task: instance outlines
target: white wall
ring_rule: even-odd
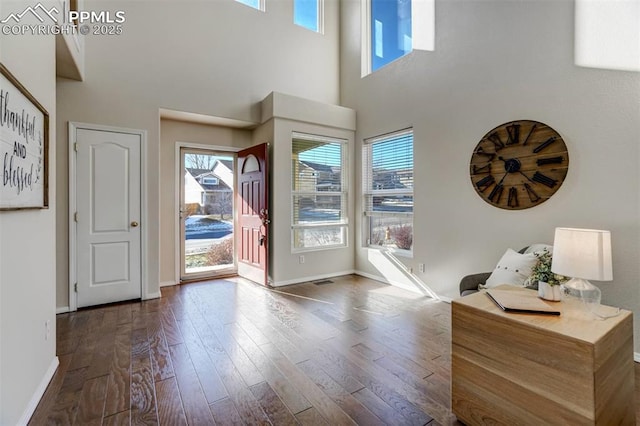
[[[292,23],[292,1],[269,1],[266,14],[234,1],[126,1],[86,0],[85,10],[123,10],[127,16],[120,36],[85,36],[85,78],[83,82],[58,80],[58,135],[60,142],[57,164],[60,170],[67,170],[66,121],[74,121],[148,130],[148,173],[149,249],[149,292],[155,293],[161,280],[173,279],[170,272],[163,270],[161,279],[159,262],[164,262],[165,254],[159,254],[167,239],[160,236],[161,196],[161,174],[165,173],[161,166],[159,109],[163,108],[254,122],[260,122],[259,102],[273,90],[277,90],[328,103],[338,103],[338,4],[329,0],[325,6],[325,35],[314,33]],[[58,243],[57,306],[68,306],[67,227],[67,177],[63,172],[58,182]]]
[[[27,421],[55,369],[58,361],[55,355],[55,221],[56,199],[56,161],[49,160],[49,210],[0,211],[0,425],[12,425]],[[43,106],[48,111],[50,120],[49,159],[55,158],[56,151],[55,52],[55,36],[10,36],[0,35],[0,60]],[[3,1],[0,12],[2,18],[12,12],[18,13],[34,3],[27,1]],[[45,321],[51,323],[51,336],[45,341]],[[50,7],[56,3],[49,1],[42,1],[45,6]]]
[[[434,52],[415,52],[364,78],[360,77],[360,0],[347,0],[342,3],[341,78],[341,104],[358,111],[356,142],[359,146],[365,138],[413,125],[415,134],[415,168],[414,257],[405,261],[417,271],[417,263],[426,263],[426,272],[418,276],[439,294],[456,296],[460,278],[467,274],[491,270],[508,246],[517,249],[534,242],[552,242],[555,226],[563,226],[608,229],[612,231],[615,281],[601,284],[604,303],[623,307],[640,315],[640,211],[639,207],[640,73],[580,68],[573,64],[574,4],[568,0],[436,1],[436,43]],[[469,179],[469,163],[473,149],[486,132],[499,124],[518,119],[530,119],[547,123],[563,136],[570,154],[570,168],[564,184],[550,200],[539,206],[521,211],[500,210],[487,204],[475,192]],[[376,269],[369,261],[359,232],[356,268],[374,275]],[[635,351],[640,352],[640,321],[635,321]]]

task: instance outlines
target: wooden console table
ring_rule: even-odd
[[[501,424],[514,425],[570,424],[575,425],[635,425],[634,391],[633,340],[632,313],[624,310],[616,317],[599,320],[582,311],[578,301],[570,300],[555,303],[561,310],[561,316],[508,313],[502,311],[483,291],[452,301],[452,410],[459,420],[469,425]],[[538,297],[534,291],[512,286],[501,286],[501,288],[521,292],[522,297]]]

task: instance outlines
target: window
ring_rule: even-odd
[[[264,11],[265,9],[264,0],[235,0],[241,3],[251,7],[258,10]]]
[[[363,50],[362,75],[364,76],[409,53],[413,50],[434,50],[435,28],[435,0],[363,0],[363,46],[367,46]]]
[[[203,178],[202,179],[202,184],[209,185],[218,185],[218,178],[214,177],[205,177]]]
[[[342,140],[298,133],[294,133],[292,140],[292,251],[313,250],[346,246],[348,221],[346,212],[347,198],[346,141]]]
[[[368,229],[366,233],[368,246],[383,247],[411,251],[413,242],[413,129],[409,129],[365,140],[363,148],[363,178],[365,202],[364,206]]]
[[[322,0],[294,0],[294,23],[315,32],[322,32]]]
[[[411,0],[371,0],[371,8],[372,50],[371,54],[372,62],[371,64],[372,72],[392,61],[408,53],[412,50],[411,13]]]

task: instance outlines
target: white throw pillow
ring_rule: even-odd
[[[549,253],[553,254],[553,246],[551,245],[541,243],[537,243],[529,246],[525,252],[524,251],[525,254],[542,252],[546,249]]]
[[[507,249],[490,276],[487,280],[485,286],[489,288],[504,284],[509,284],[519,286],[523,286],[525,281],[532,273],[532,269],[536,264],[538,260],[534,253],[525,254],[521,254],[511,249]]]

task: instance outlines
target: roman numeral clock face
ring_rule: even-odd
[[[542,203],[548,199],[559,189],[565,178],[568,170],[569,158],[566,146],[561,136],[549,126],[539,122],[527,120],[521,120],[503,124],[489,131],[480,141],[475,148],[470,163],[470,177],[475,190],[486,202],[500,208],[514,210],[529,208]]]

